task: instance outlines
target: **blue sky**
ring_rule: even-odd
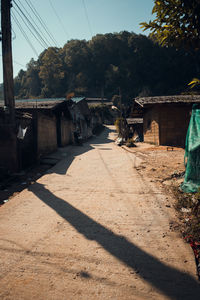
[[[59,47],[62,47],[69,39],[84,39],[89,40],[95,35],[99,33],[103,34],[117,32],[125,30],[144,34],[140,28],[139,22],[148,21],[153,18],[151,13],[154,1],[152,0],[13,0],[13,4],[12,13],[24,29],[28,37],[38,54],[40,54],[45,48],[40,45],[37,40],[33,37],[24,24],[18,13],[17,4],[28,18],[30,21],[30,16],[26,13],[28,12],[38,25],[40,25],[34,16],[27,3],[32,3],[56,41]],[[21,33],[13,18],[12,22],[13,34],[13,60],[14,76],[16,76],[20,69],[26,69],[26,65],[32,57],[37,60],[37,56]],[[3,82],[2,69],[2,59],[0,59],[0,82]],[[52,43],[48,43],[49,46],[56,46]],[[45,35],[44,29],[41,35]]]

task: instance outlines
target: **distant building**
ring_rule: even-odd
[[[157,145],[167,145],[185,147],[185,142],[186,136],[189,123],[191,110],[194,103],[200,103],[200,95],[180,95],[178,96],[169,96],[147,97],[139,97],[135,99],[135,103],[139,105],[143,110],[143,126],[144,142],[151,143]]]
[[[15,105],[17,111],[28,112],[32,114],[35,125],[34,125],[37,138],[37,155],[40,155],[51,152],[55,150],[59,147],[64,146],[71,143],[73,134],[72,122],[72,118],[69,111],[68,107],[67,102],[64,98],[57,99],[51,98],[53,99],[46,99],[16,100]]]
[[[137,138],[138,141],[142,142],[143,140],[143,118],[127,118],[126,120],[128,125],[129,131],[129,136],[130,138],[134,137],[132,138]]]
[[[85,97],[73,97],[69,100],[68,101],[68,107],[70,111],[75,130],[81,137],[84,140],[92,136],[92,135],[91,114]]]
[[[107,99],[108,98],[92,97],[86,97],[85,99],[89,107],[91,106],[106,105],[112,107],[113,103],[112,101]]]

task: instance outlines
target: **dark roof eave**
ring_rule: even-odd
[[[178,95],[174,96],[163,96],[145,97],[138,97],[134,99],[136,103],[140,105],[141,107],[154,105],[157,104],[182,104],[180,103],[185,104],[200,103],[200,95]]]

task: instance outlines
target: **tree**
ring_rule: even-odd
[[[65,67],[66,70],[69,75],[68,78],[68,88],[70,91],[74,91],[78,94],[80,94],[85,95],[88,89],[88,85],[90,85],[92,71],[91,66],[91,57],[90,50],[88,47],[88,42],[84,40],[72,40],[65,44],[62,51]]]
[[[42,82],[42,86],[41,95],[44,97],[56,97],[60,96],[62,90],[64,85],[63,78],[64,80],[65,74],[63,68],[63,62],[60,53],[60,49],[51,47],[44,51],[44,52],[39,59],[40,61],[40,67],[39,76]]]
[[[157,14],[155,20],[148,23],[145,22],[141,23],[142,27],[145,30],[150,29],[151,33],[151,37],[155,38],[162,46],[174,46],[178,48],[183,47],[187,49],[192,49],[196,50],[200,49],[200,0],[154,0],[154,6],[152,12],[153,14]]]
[[[66,94],[73,92],[78,96],[99,97],[103,96],[110,98],[121,90],[122,106],[129,103],[135,97],[139,95],[160,95],[173,94],[183,92],[185,88],[185,84],[195,77],[198,77],[199,71],[195,69],[196,65],[200,62],[200,53],[196,50],[196,57],[184,50],[176,51],[176,49],[171,47],[162,47],[151,38],[143,35],[138,35],[132,32],[123,31],[118,33],[111,33],[103,35],[97,35],[89,41],[81,40],[72,40],[66,43],[63,48],[49,48],[43,51],[37,60],[32,60],[28,63],[26,71],[20,71],[18,75],[15,79],[15,94],[17,98],[44,97],[65,97]]]

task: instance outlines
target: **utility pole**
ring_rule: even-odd
[[[15,112],[14,91],[13,74],[12,53],[12,49],[11,26],[11,15],[10,11],[12,6],[11,1],[13,0],[1,0],[1,22],[2,44],[2,51],[3,71],[4,93],[5,112],[7,116],[7,121],[9,125],[14,128],[15,124]]]
[[[12,0],[1,0],[1,30],[2,50],[3,72],[4,98],[4,117],[1,121],[0,128],[3,133],[4,139],[1,135],[0,151],[1,149],[1,166],[9,170],[15,172],[19,170],[19,155],[17,139],[16,132],[15,109],[14,94],[13,69],[12,58],[12,48],[11,25],[11,14]]]

